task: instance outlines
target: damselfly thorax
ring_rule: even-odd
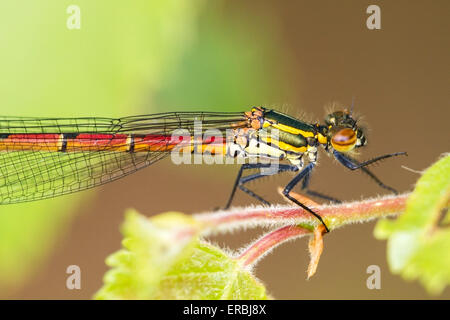
[[[309,178],[317,159],[318,146],[321,146],[348,169],[361,169],[382,187],[391,191],[395,190],[383,184],[366,166],[379,160],[405,153],[389,154],[360,163],[349,156],[349,152],[366,144],[364,133],[350,112],[345,110],[330,113],[323,124],[306,122],[274,110],[254,106],[250,111],[231,113],[209,112],[172,112],[115,119],[90,117],[80,118],[46,118],[0,117],[0,205],[44,199],[88,189],[120,178],[152,164],[175,152],[258,160],[242,165],[226,207],[231,204],[236,188],[240,189],[264,203],[269,203],[243,185],[268,173],[242,176],[244,170],[263,168],[269,164],[261,160],[283,161],[272,174],[288,171],[298,172],[282,192],[286,197],[314,215],[326,226],[321,217],[288,195],[292,188],[302,180],[302,188],[309,194],[333,201],[334,199],[308,189]]]

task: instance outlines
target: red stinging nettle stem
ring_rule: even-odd
[[[195,219],[203,225],[203,232],[207,235],[209,231],[220,230],[228,231],[234,226],[273,226],[273,224],[283,224],[285,225],[264,235],[245,248],[235,259],[244,267],[251,267],[260,259],[277,246],[289,240],[313,233],[314,228],[319,225],[318,220],[308,212],[297,206],[284,206],[264,207],[260,206],[252,208],[237,208],[226,211],[194,215]],[[328,227],[332,229],[355,222],[363,222],[382,217],[399,214],[404,211],[409,194],[403,194],[398,196],[387,196],[374,199],[338,204],[316,206],[311,208],[322,217]]]
[[[264,225],[269,223],[306,224],[313,226],[318,225],[318,220],[308,212],[297,206],[284,206],[264,207],[261,206],[252,208],[237,208],[227,211],[195,215],[197,220],[201,222],[208,228],[213,228],[233,224],[237,225],[242,224],[254,223]],[[340,204],[324,205],[310,208],[323,217],[329,228],[335,228],[345,224],[370,220],[376,218],[397,214],[401,212],[405,209],[407,199],[410,194],[404,194],[396,196],[387,196],[369,200],[351,202]]]
[[[252,265],[266,253],[270,252],[273,249],[284,242],[310,233],[310,230],[296,226],[286,226],[276,230],[265,235],[261,238],[256,241],[242,252],[236,259],[238,261],[244,266]]]
[[[297,207],[275,207],[273,208],[253,208],[246,212],[232,212],[228,215],[224,213],[213,214],[202,221],[220,225],[230,223],[237,223],[246,221],[259,220],[277,222],[275,221],[280,220],[289,224],[266,234],[252,243],[235,258],[243,267],[251,267],[260,259],[279,245],[285,242],[306,235],[314,234],[310,227],[313,223],[317,223],[316,219],[302,209]],[[336,205],[318,206],[313,210],[321,215],[329,227],[334,228],[350,223],[358,221],[367,221],[377,218],[400,213],[405,209],[407,197],[410,195],[407,194],[394,197],[390,196],[377,199],[354,202]],[[315,273],[314,262],[312,272],[307,276],[310,277]],[[315,262],[317,265],[318,257]]]

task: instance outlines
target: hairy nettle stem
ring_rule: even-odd
[[[256,206],[258,207],[236,208],[226,211],[220,211],[195,215],[194,218],[203,224],[205,232],[223,229],[225,231],[235,227],[261,226],[284,225],[300,225],[311,230],[315,228],[320,222],[308,212],[297,206],[272,206],[274,207]],[[397,215],[403,211],[409,194],[403,194],[396,196],[387,196],[374,199],[337,204],[323,205],[311,208],[323,218],[330,230],[348,224],[358,222],[366,222],[377,218]]]
[[[259,206],[247,208],[235,208],[230,210],[194,215],[195,219],[202,224],[202,234],[208,234],[217,231],[229,231],[234,228],[259,226],[268,227],[279,226],[274,230],[267,233],[242,250],[235,258],[243,267],[252,267],[256,262],[273,249],[284,242],[306,235],[314,235],[310,243],[311,262],[308,271],[308,277],[312,276],[316,269],[323,246],[322,236],[325,230],[320,222],[308,212],[297,206],[277,206],[269,207]],[[337,204],[321,205],[309,205],[315,212],[321,216],[330,230],[349,224],[366,222],[378,218],[397,215],[404,211],[409,194],[381,197],[374,199]],[[294,197],[303,198],[302,196],[291,193]]]
[[[303,236],[311,232],[307,229],[303,228],[299,226],[285,226],[271,232],[265,235],[253,243],[249,246],[236,258],[244,267],[253,265],[254,264],[267,253],[279,245],[286,241],[291,240],[295,238]]]

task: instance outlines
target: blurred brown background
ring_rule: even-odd
[[[242,111],[253,105],[289,105],[290,112],[296,115],[300,109],[319,121],[324,117],[324,104],[335,101],[349,105],[354,97],[356,112],[362,114],[370,129],[367,147],[362,151],[361,159],[398,151],[407,151],[409,156],[390,159],[372,169],[387,184],[403,192],[410,191],[418,175],[402,169],[401,164],[416,170],[423,170],[449,149],[449,87],[450,21],[448,17],[450,1],[429,1],[228,1],[220,6],[207,6],[201,11],[197,42],[211,23],[224,23],[230,27],[231,36],[256,41],[266,32],[272,32],[280,46],[269,63],[280,63],[280,72],[272,73],[257,52],[241,52],[258,60],[260,74],[274,83],[284,81],[288,85],[278,94],[268,95],[264,92],[255,92],[256,101],[242,100],[240,104]],[[80,205],[74,222],[59,240],[50,257],[31,280],[21,287],[1,293],[1,298],[52,299],[89,299],[102,286],[102,277],[106,270],[105,257],[120,248],[121,235],[119,229],[126,209],[132,207],[149,216],[163,212],[175,210],[187,213],[199,213],[226,203],[238,166],[174,166],[167,160],[119,181],[102,187],[95,196]],[[307,238],[281,245],[257,266],[256,274],[267,286],[270,293],[277,299],[424,299],[431,298],[417,282],[410,283],[391,274],[386,262],[386,242],[375,240],[373,234],[374,223],[349,226],[325,236],[325,249],[316,275],[309,281],[305,280],[308,261]],[[312,182],[312,188],[343,200],[349,200],[375,196],[385,192],[360,173],[350,172],[333,161],[322,152]],[[288,182],[290,174],[274,178],[266,178],[250,187],[275,202],[283,202],[276,193],[276,188]],[[212,239],[222,245],[237,249],[260,233],[256,229]],[[72,264],[80,265],[82,272],[82,290],[66,290],[66,267]],[[372,3],[381,6],[381,30],[367,30],[365,9]],[[366,268],[374,263],[382,269],[381,290],[368,290],[366,286]],[[234,205],[252,204],[248,196],[238,192]],[[182,99],[161,107],[176,111]],[[178,95],[192,94],[180,84]],[[243,18],[253,29],[240,28]],[[439,298],[450,298],[449,288]],[[215,10],[214,21],[207,20],[211,12]],[[228,91],[236,88],[223,87],[215,90]],[[241,73],[248,72],[243,64]],[[203,94],[209,95],[206,87]]]

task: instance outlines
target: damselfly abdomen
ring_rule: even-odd
[[[309,194],[331,200],[333,199],[308,189],[309,178],[317,159],[317,149],[320,145],[348,169],[361,169],[382,187],[394,192],[395,190],[383,184],[366,166],[379,160],[405,153],[388,154],[360,163],[348,155],[349,151],[367,144],[364,133],[349,111],[337,111],[328,115],[324,124],[307,123],[277,111],[255,106],[251,111],[236,113],[196,112],[172,112],[121,118],[117,119],[89,117],[81,118],[52,118],[0,117],[0,204],[9,204],[50,198],[83,190],[113,181],[150,165],[174,152],[220,156],[257,160],[242,165],[226,207],[230,207],[236,188],[240,189],[264,203],[269,203],[245,187],[246,183],[264,176],[267,172],[243,176],[244,170],[269,167],[272,161],[284,161],[268,174],[292,171],[297,173],[284,189],[283,194],[289,199],[314,215],[327,227],[320,216],[306,206],[290,196],[290,192],[301,180],[303,189]],[[261,160],[268,159],[269,163]]]

